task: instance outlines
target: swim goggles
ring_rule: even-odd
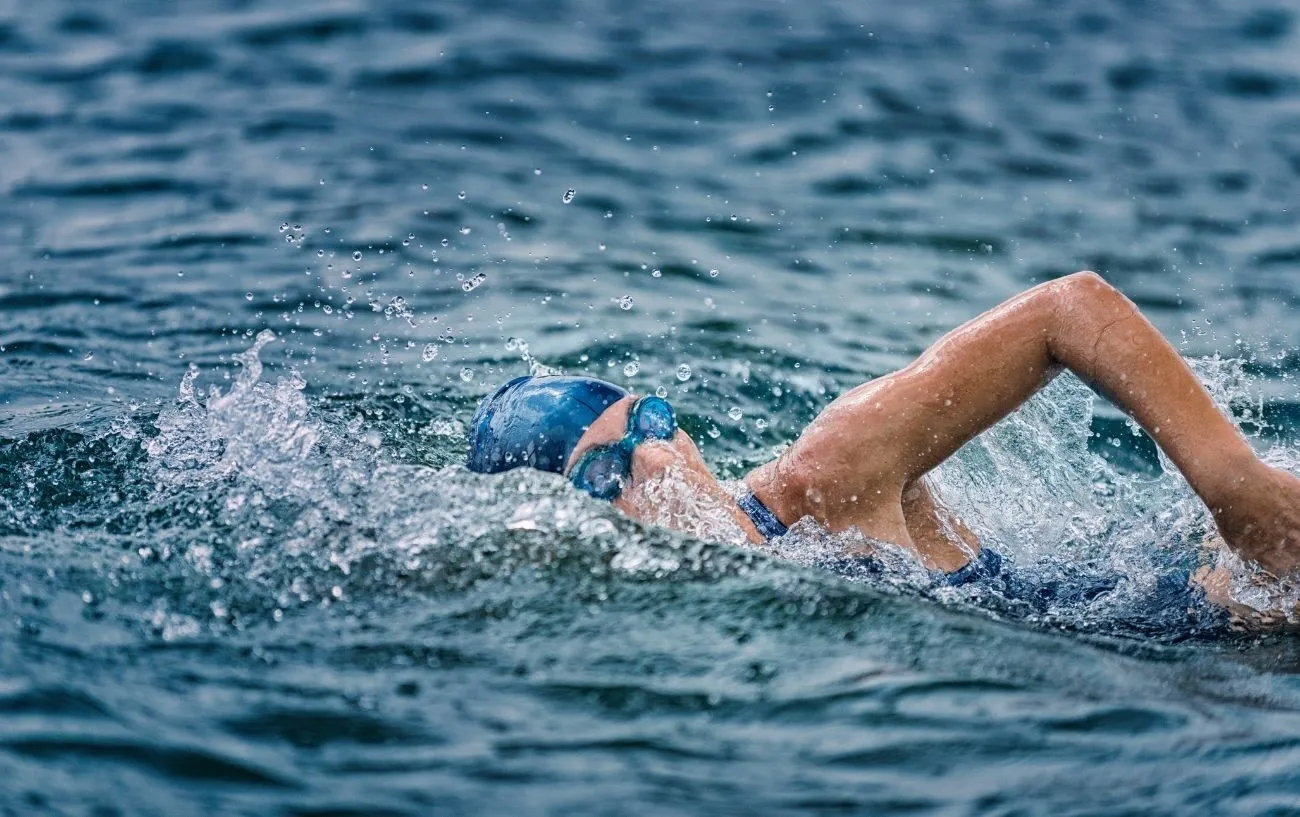
[[[657,396],[644,396],[636,401],[629,412],[626,434],[617,443],[595,446],[585,452],[572,469],[569,479],[573,485],[598,499],[612,500],[619,496],[630,477],[633,452],[636,446],[649,439],[668,441],[675,436],[677,425],[674,411],[667,401]]]

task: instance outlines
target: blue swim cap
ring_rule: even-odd
[[[522,376],[509,381],[481,402],[471,423],[467,464],[470,470],[482,473],[494,473],[524,466],[561,474],[580,437],[606,408],[629,394],[626,390],[605,381],[583,376]]]

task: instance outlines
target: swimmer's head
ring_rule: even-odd
[[[469,430],[468,468],[479,473],[495,473],[523,466],[562,474],[576,445],[587,429],[608,407],[629,394],[626,390],[605,381],[583,376],[523,376],[509,381],[480,403]]]

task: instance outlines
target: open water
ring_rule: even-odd
[[[1196,500],[1125,420],[1066,378],[935,476],[946,499],[1022,573],[1067,587],[1089,569],[1123,576],[1112,592],[1029,605],[989,590],[943,591],[906,564],[867,582],[824,567],[836,543],[805,529],[781,555],[763,554],[636,525],[543,474],[480,477],[463,471],[464,425],[484,392],[533,366],[596,374],[644,391],[664,387],[717,471],[731,478],[775,455],[839,391],[905,363],[944,330],[1036,282],[1091,267],[1131,295],[1174,340],[1272,461],[1296,467],[1300,356],[1300,8],[1257,0],[801,2],[214,0],[96,3],[0,1],[0,813],[93,815],[1300,814],[1300,649],[1293,635],[1248,636],[1144,618],[1142,601],[1167,571],[1195,565],[1209,523]]]

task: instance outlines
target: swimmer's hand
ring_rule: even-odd
[[[1295,628],[1300,620],[1300,608],[1285,601],[1270,609],[1261,609],[1238,600],[1233,593],[1233,573],[1222,566],[1204,565],[1189,578],[1191,583],[1201,588],[1207,601],[1225,609],[1229,615],[1229,629],[1238,632],[1249,632],[1280,629],[1286,627]],[[1248,582],[1271,594],[1283,589],[1276,578],[1264,573],[1255,573]],[[1224,543],[1220,542],[1214,547],[1223,547]]]
[[[1300,574],[1300,478],[1257,461],[1232,469],[1233,477],[1229,485],[1210,506],[1217,526],[1226,543],[1244,559],[1253,562],[1276,577],[1285,578]]]

